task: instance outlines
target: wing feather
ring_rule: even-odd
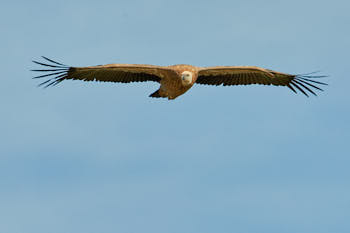
[[[37,61],[33,61],[34,63],[45,67],[50,67],[47,69],[36,69],[31,71],[44,72],[48,74],[40,75],[33,78],[42,78],[52,76],[47,80],[38,85],[43,86],[47,87],[52,85],[56,85],[62,81],[67,79],[87,81],[116,82],[124,83],[149,81],[160,82],[163,76],[167,72],[176,72],[171,69],[166,67],[150,65],[117,64],[102,65],[98,66],[80,67],[71,67],[64,65],[60,63],[47,58],[43,57],[49,64]]]
[[[308,93],[315,95],[317,95],[314,90],[318,90],[323,91],[318,85],[327,85],[325,82],[316,81],[311,79],[318,78],[328,77],[323,75],[318,75],[313,76],[314,72],[305,75],[301,74],[295,75],[278,72],[271,70],[258,67],[248,66],[218,66],[216,67],[212,67],[202,68],[199,70],[198,77],[196,83],[200,84],[211,85],[219,85],[223,84],[223,86],[238,85],[242,85],[259,84],[266,85],[285,86],[292,90],[293,92],[297,93],[296,89],[305,95],[309,97]]]

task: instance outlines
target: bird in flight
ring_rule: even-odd
[[[90,81],[113,82],[123,83],[153,81],[160,83],[160,88],[149,96],[149,97],[174,99],[188,91],[194,84],[199,84],[219,86],[245,85],[256,84],[280,86],[285,86],[296,93],[299,91],[308,97],[310,93],[316,95],[315,90],[324,91],[318,86],[327,84],[314,79],[327,77],[322,75],[317,76],[311,74],[293,75],[253,66],[228,66],[198,67],[184,64],[168,66],[145,65],[135,64],[113,64],[83,67],[70,67],[43,56],[46,61],[45,63],[36,61],[32,61],[37,64],[45,67],[45,69],[36,69],[31,71],[44,72],[44,74],[33,78],[47,78],[49,79],[38,85],[47,87],[56,85],[64,80],[77,80]]]

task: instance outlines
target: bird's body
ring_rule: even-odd
[[[157,96],[152,96],[151,94],[151,97],[166,97],[169,99],[174,99],[188,91],[194,84],[197,78],[198,74],[198,67],[195,67],[190,65],[186,65],[182,64],[184,65],[178,65],[168,66],[168,68],[172,71],[170,72],[166,72],[160,82],[160,89],[155,92],[160,94]],[[184,72],[188,72],[190,73],[192,78],[188,84],[184,85],[181,78]]]
[[[45,57],[44,58],[52,64],[49,64],[33,61],[37,64],[48,67],[48,69],[32,70],[42,72],[51,72],[34,78],[53,77],[40,84],[48,86],[55,85],[66,79],[89,81],[118,82],[123,83],[147,81],[154,81],[160,83],[160,88],[149,96],[152,97],[162,97],[170,99],[174,99],[188,91],[194,84],[219,85],[240,85],[257,84],[281,86],[286,86],[296,93],[297,89],[307,96],[307,92],[317,95],[312,89],[322,90],[316,84],[326,85],[325,83],[313,80],[315,78],[326,77],[324,76],[296,75],[287,74],[252,66],[227,66],[205,67],[198,67],[184,64],[168,66],[142,65],[136,64],[114,64],[84,67],[70,67],[54,61]]]

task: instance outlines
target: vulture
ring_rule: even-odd
[[[31,70],[45,73],[33,78],[47,78],[47,80],[38,85],[47,87],[56,85],[65,80],[99,81],[104,82],[114,82],[123,83],[152,81],[160,84],[160,88],[150,95],[149,97],[174,99],[188,91],[194,84],[212,85],[217,86],[221,85],[226,86],[259,84],[264,85],[285,86],[295,93],[299,92],[303,93],[307,97],[311,94],[316,95],[316,91],[323,91],[319,86],[328,84],[317,80],[318,78],[327,77],[323,75],[314,75],[315,72],[307,74],[298,74],[296,75],[278,72],[268,69],[252,66],[224,66],[200,67],[183,64],[167,66],[163,66],[139,64],[112,64],[82,67],[71,67],[55,61],[43,56],[44,62],[32,61],[45,68]]]

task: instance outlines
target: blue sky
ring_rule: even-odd
[[[348,1],[144,1],[10,1],[4,0],[0,9],[2,84],[0,88],[1,119],[0,128],[0,232],[12,233],[111,232],[176,233],[211,232],[322,233],[350,231],[350,157],[349,140],[350,136],[349,79],[348,75],[350,40]],[[35,75],[28,70],[37,67],[30,61],[40,59],[41,54],[76,67],[112,63],[140,63],[166,65],[185,63],[200,66],[229,65],[254,65],[289,73],[305,73],[319,70],[330,77],[323,80],[331,84],[317,97],[308,98],[293,93],[286,88],[258,86],[238,87],[219,87],[197,86],[174,101],[147,98],[159,87],[154,83],[131,84],[89,83],[68,80],[53,88],[37,88],[38,80],[30,79]]]

